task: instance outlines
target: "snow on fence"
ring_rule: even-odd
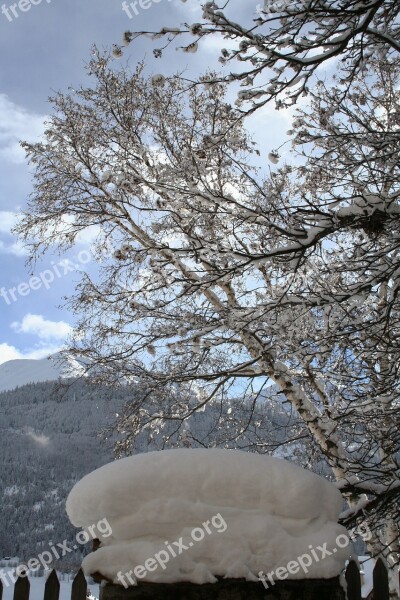
[[[145,587],[155,592],[145,598],[165,598],[166,589],[174,588],[174,599],[179,600],[180,596],[178,589],[181,589],[185,598],[191,599],[190,587],[194,592],[204,587],[194,584],[188,584],[183,587],[181,583],[175,584],[142,584],[137,587],[131,587],[127,589],[121,586],[107,585],[102,589],[101,597],[105,600],[109,597],[115,599],[134,599],[137,592],[143,599],[142,593]],[[367,600],[389,600],[389,591],[388,572],[382,560],[378,558],[373,573],[373,591],[368,595]],[[345,574],[347,585],[347,600],[363,600],[361,593],[361,578],[358,565],[353,561],[348,564]],[[73,580],[71,592],[71,600],[87,600],[87,583],[81,568]],[[45,584],[43,600],[59,600],[60,585],[56,571],[53,568]],[[30,600],[30,584],[28,577],[19,577],[15,582],[13,600]],[[227,590],[226,598],[237,598],[241,595],[229,579],[229,585],[231,592]],[[208,591],[207,597],[212,598],[210,590],[219,588],[224,585],[224,580],[216,584],[206,584]],[[248,583],[238,579],[237,586],[246,591],[246,585],[250,585],[254,589],[254,583]],[[274,594],[279,594],[279,587],[288,583],[278,581],[273,589]],[[265,598],[265,590],[260,582],[259,586],[260,598]],[[0,579],[0,600],[2,600],[3,592],[3,585]],[[301,581],[297,590],[297,598],[301,588]],[[306,598],[310,598],[310,590],[308,589]],[[313,580],[307,580],[308,586]],[[251,596],[256,600],[257,594]],[[41,600],[38,598],[32,598],[31,600]],[[287,589],[284,596],[287,597]],[[194,593],[193,598],[198,597]]]

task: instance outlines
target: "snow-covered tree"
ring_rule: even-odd
[[[80,231],[95,225],[99,230],[99,253],[106,240],[116,249],[113,258],[103,258],[100,276],[93,278],[85,273],[70,306],[81,316],[73,350],[97,363],[101,377],[123,382],[138,376],[155,390],[121,417],[119,429],[136,434],[174,420],[184,439],[190,442],[189,418],[208,404],[223,403],[226,428],[216,425],[219,445],[229,444],[249,428],[261,428],[257,393],[272,382],[295,416],[298,438],[306,437],[325,459],[349,506],[343,522],[350,525],[365,518],[375,532],[370,548],[385,555],[392,566],[398,563],[399,432],[397,418],[399,403],[399,219],[399,66],[395,60],[374,60],[369,81],[358,75],[347,98],[338,101],[337,89],[320,86],[312,94],[311,106],[295,116],[293,140],[300,159],[266,174],[254,166],[258,150],[246,132],[240,112],[226,101],[224,84],[189,86],[181,77],[144,77],[142,65],[133,73],[115,69],[108,56],[96,53],[89,66],[96,85],[67,95],[59,94],[53,99],[55,110],[42,143],[24,145],[35,170],[35,192],[19,230],[25,240],[33,239],[34,256],[55,244],[68,249]],[[241,418],[229,416],[242,389],[253,390]],[[214,73],[204,74],[204,82],[217,79]]]
[[[161,41],[161,46],[154,49],[155,56],[160,57],[168,46],[183,39],[182,51],[192,53],[199,49],[204,38],[219,35],[226,41],[226,47],[221,49],[220,62],[228,68],[229,72],[211,80],[240,83],[243,89],[238,96],[239,103],[244,103],[244,112],[252,112],[274,98],[278,108],[293,105],[301,95],[307,95],[318,74],[318,69],[334,61],[337,72],[335,76],[343,96],[347,94],[357,77],[368,72],[370,60],[379,56],[390,60],[400,52],[400,24],[399,20],[400,6],[396,0],[274,0],[265,0],[256,7],[248,6],[246,18],[240,23],[235,18],[238,6],[233,2],[218,3],[213,1],[202,3],[203,13],[201,21],[177,27],[165,27],[156,32],[140,31],[124,33],[122,47],[115,45],[116,56],[122,55],[123,47],[142,35]]]

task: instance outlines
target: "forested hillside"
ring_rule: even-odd
[[[41,552],[48,550],[51,543],[57,544],[66,540],[73,545],[76,532],[69,522],[65,512],[65,500],[71,488],[83,475],[112,460],[114,445],[118,438],[113,431],[117,413],[124,414],[124,404],[131,406],[136,396],[140,396],[143,390],[140,385],[116,387],[94,385],[81,379],[62,387],[57,382],[45,382],[26,385],[11,391],[0,393],[0,452],[3,460],[0,475],[0,556],[17,556],[25,560],[35,557]],[[163,447],[188,447],[229,446],[226,435],[237,428],[237,418],[247,419],[251,416],[249,427],[242,433],[241,438],[231,445],[253,450],[264,440],[265,451],[281,454],[280,442],[295,435],[295,426],[289,415],[275,400],[273,389],[268,390],[254,408],[252,398],[237,400],[234,407],[208,406],[204,412],[195,413],[183,430],[172,420],[156,434],[143,431],[135,440],[130,452],[143,452]],[[58,566],[78,565],[81,559],[79,551],[66,555]],[[296,454],[304,455],[300,443],[296,442],[285,451],[296,461]]]
[[[112,460],[112,443],[100,439],[99,432],[113,420],[117,407],[123,405],[123,396],[127,394],[128,389],[114,390],[92,386],[82,381],[77,381],[68,389],[58,390],[54,382],[31,384],[0,394],[0,450],[2,458],[0,481],[1,514],[0,521],[0,555],[17,555],[24,558],[34,557],[40,552],[48,549],[49,543],[61,543],[64,539],[73,540],[75,533],[65,514],[65,499],[73,484],[87,472]]]

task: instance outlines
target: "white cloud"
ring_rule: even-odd
[[[29,112],[23,107],[17,105],[10,101],[5,94],[0,94],[0,158],[10,162],[19,164],[25,162],[25,152],[19,145],[20,140],[25,140],[31,142],[38,141],[44,131],[44,121],[46,117]]]
[[[25,257],[29,255],[29,250],[18,238],[11,233],[12,228],[16,225],[18,221],[22,216],[22,212],[4,211],[0,211],[0,254],[11,254],[18,257]],[[76,246],[90,247],[94,245],[98,238],[101,232],[101,228],[97,225],[93,225],[78,233],[76,240]],[[73,215],[67,215],[62,218],[60,223],[56,227],[56,232],[61,239],[64,234],[69,231],[71,225],[74,221]],[[49,235],[54,231],[49,229]]]
[[[0,211],[0,234],[3,239],[0,239],[0,254],[11,254],[18,257],[25,257],[29,254],[27,248],[11,233],[11,229],[16,225],[21,213],[10,211]]]
[[[328,73],[333,73],[336,69],[337,71],[339,60],[339,56],[334,56],[327,59],[316,68],[316,73],[320,74],[321,72]]]
[[[25,257],[29,254],[27,249],[22,243],[17,240],[9,244],[0,239],[0,254],[10,254],[19,257]]]
[[[63,321],[51,321],[46,319],[41,315],[36,315],[28,313],[23,318],[21,322],[15,322],[11,323],[11,328],[18,333],[36,335],[41,340],[63,340],[71,334],[72,328],[69,324]]]
[[[79,232],[76,239],[77,244],[80,244],[84,246],[92,246],[97,240],[101,232],[101,228],[97,225],[93,225]]]
[[[16,347],[11,345],[7,343],[0,343],[0,364],[11,360],[22,359],[40,359],[45,358],[51,354],[55,354],[57,352],[61,349],[61,345],[41,345],[37,347],[30,350],[20,351]]]
[[[187,18],[188,13],[198,13],[198,19],[200,20],[202,16],[203,11],[201,7],[198,2],[194,0],[191,2],[186,2],[186,0],[176,0],[174,3],[174,9],[179,12]]]
[[[71,214],[65,214],[54,224],[47,224],[46,230],[42,233],[44,237],[49,237],[54,235],[60,238],[60,239],[72,231],[76,217]],[[101,232],[101,227],[97,225],[91,225],[77,234],[75,241],[76,245],[87,246],[93,245],[97,240]]]
[[[10,345],[6,343],[0,343],[0,364],[7,361],[22,358],[21,354],[15,347]]]
[[[18,219],[19,213],[14,212],[10,211],[0,211],[0,233],[11,234],[11,230],[16,224]]]
[[[222,49],[236,49],[237,44],[235,44],[233,40],[228,40],[221,35],[217,34],[215,35],[207,36],[202,40],[201,44],[201,49],[207,52],[214,53],[216,60],[219,58]]]

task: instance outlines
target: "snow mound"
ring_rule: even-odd
[[[289,574],[289,578],[330,578],[339,574],[349,553],[348,547],[337,547],[337,536],[345,536],[346,530],[336,522],[342,507],[341,495],[333,485],[324,479],[285,460],[234,450],[210,449],[177,449],[148,453],[125,458],[106,465],[89,474],[74,486],[67,499],[67,513],[72,523],[85,529],[106,519],[110,527],[101,538],[101,547],[83,560],[83,569],[88,574],[98,572],[116,583],[131,585],[139,580],[165,583],[183,581],[198,583],[215,582],[217,576],[257,580],[260,571],[272,571],[325,544],[330,553],[320,560],[313,559],[307,569]]]

